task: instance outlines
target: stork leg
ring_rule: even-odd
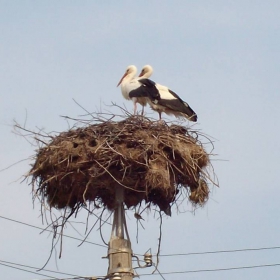
[[[160,111],[158,111],[159,117],[158,123],[164,125],[165,123],[164,119],[163,121],[161,117],[162,112]]]
[[[137,105],[135,101],[134,103],[134,115],[136,115],[137,109]]]
[[[142,104],[142,109],[141,114],[143,117],[144,111],[144,106]]]

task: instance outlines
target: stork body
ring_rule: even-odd
[[[151,77],[149,76],[151,76],[153,72],[153,68],[149,65],[145,65],[142,69],[140,75],[139,73],[138,81],[142,79],[147,79]],[[140,98],[137,99],[139,99],[138,104],[139,102],[142,106],[142,110],[141,113],[143,116],[144,112],[144,108],[150,100],[148,98],[144,97]]]
[[[188,120],[196,122],[197,120],[197,116],[190,106],[178,96],[175,92],[171,90],[167,87],[154,82],[154,86],[158,93],[160,98],[153,101],[147,100],[152,109],[159,113],[160,120],[162,112],[163,112],[169,115],[174,115],[175,117],[188,119]],[[143,77],[148,78],[153,74],[153,68],[149,65],[145,65],[140,73],[139,77]],[[145,84],[147,79],[143,79],[142,82],[139,80],[140,83]],[[151,84],[146,84],[147,88]],[[153,90],[155,89],[150,89]]]

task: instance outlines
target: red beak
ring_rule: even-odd
[[[125,72],[125,73],[122,77],[118,84],[117,83],[117,87],[120,85],[127,74],[127,72]]]
[[[139,77],[142,77],[144,75],[144,71],[141,71],[140,75],[139,73]]]

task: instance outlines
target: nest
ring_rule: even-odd
[[[157,122],[153,122],[145,118],[130,117],[120,122],[107,121],[81,128],[72,129],[53,137],[51,142],[46,144],[38,150],[35,162],[29,174],[32,178],[35,193],[47,201],[50,206],[59,209],[69,207],[73,209],[79,205],[91,202],[97,207],[105,207],[110,210],[115,209],[115,194],[118,187],[124,188],[124,203],[128,208],[136,206],[143,201],[147,204],[157,205],[161,211],[170,214],[170,207],[180,195],[182,188],[186,188],[190,200],[195,204],[203,205],[208,200],[209,190],[204,170],[209,165],[209,156],[198,139],[196,134],[191,133],[187,128],[177,125],[168,125]]]

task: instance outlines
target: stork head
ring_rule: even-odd
[[[136,66],[132,65],[129,65],[126,70],[124,74],[117,85],[117,87],[121,84],[125,77],[127,77],[127,76],[132,78],[136,75],[137,71],[137,70]]]
[[[153,70],[152,66],[148,65],[145,65],[142,69],[140,75],[139,73],[139,77],[148,78],[152,75],[153,71]]]

